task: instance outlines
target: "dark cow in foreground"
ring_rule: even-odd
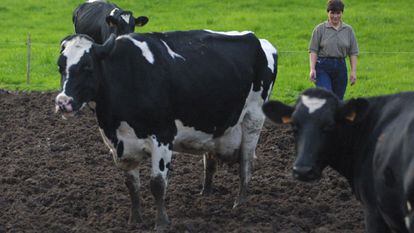
[[[204,30],[190,31],[123,35],[116,38],[112,35],[104,45],[95,44],[88,36],[80,35],[70,36],[62,41],[62,51],[58,62],[63,82],[62,91],[56,98],[56,108],[66,114],[74,114],[83,106],[91,102],[95,105],[97,119],[104,140],[111,150],[116,164],[126,172],[126,184],[130,192],[132,203],[130,221],[140,221],[139,183],[139,173],[138,168],[144,158],[152,158],[152,170],[150,186],[157,209],[157,226],[164,226],[169,223],[164,202],[167,185],[167,176],[171,168],[172,151],[187,152],[195,154],[204,154],[204,171],[203,194],[209,194],[212,190],[212,181],[216,167],[216,158],[229,163],[240,163],[240,189],[234,206],[246,201],[248,185],[251,178],[252,162],[260,132],[265,119],[261,106],[270,94],[276,76],[277,66],[277,51],[267,40],[259,39],[251,32],[216,32]]]
[[[134,32],[135,26],[144,26],[148,21],[148,17],[142,16],[135,18],[133,17],[132,12],[123,10],[113,3],[109,3],[104,0],[90,0],[76,7],[73,13],[73,18],[72,18],[76,33],[88,35],[93,38],[95,42],[101,44],[107,40],[112,32],[118,35],[128,34],[129,33]]]
[[[410,92],[378,97],[352,99],[346,102],[339,101],[332,93],[322,89],[309,89],[302,94],[293,108],[276,101],[271,101],[262,106],[266,116],[278,123],[291,123],[296,136],[297,157],[293,169],[293,176],[297,179],[304,181],[316,180],[320,178],[323,170],[327,165],[336,170],[348,180],[357,198],[364,205],[366,228],[367,233],[414,232],[413,212],[414,194],[414,93]]]

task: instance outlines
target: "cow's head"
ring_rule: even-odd
[[[263,110],[266,116],[275,123],[288,123],[292,125],[296,140],[296,148],[297,156],[293,166],[293,174],[294,178],[304,181],[310,181],[320,179],[324,168],[328,165],[328,161],[336,159],[332,157],[339,148],[335,148],[335,142],[339,127],[343,127],[345,123],[347,125],[359,123],[365,117],[368,106],[368,101],[364,99],[353,99],[345,103],[341,101],[331,92],[318,88],[313,88],[307,90],[301,94],[294,107],[289,106],[277,101],[269,101],[263,106]]]
[[[124,11],[117,8],[114,8],[106,18],[106,21],[113,31],[111,31],[117,35],[121,35],[130,33],[134,32],[135,27],[141,27],[148,23],[148,17],[144,16],[139,16],[138,18],[134,18],[132,12],[128,11]]]
[[[94,43],[93,39],[85,35],[77,34],[65,38],[61,43],[61,53],[58,60],[58,65],[61,78],[61,86],[62,90],[55,99],[56,110],[63,112],[64,115],[72,115],[78,111],[82,107],[89,102],[93,101],[96,96],[98,88],[100,72],[99,68],[100,60],[109,54],[114,46],[115,40],[115,35],[112,34],[106,42],[102,45]]]

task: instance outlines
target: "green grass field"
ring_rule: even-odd
[[[138,32],[201,29],[208,29],[220,31],[249,30],[254,31],[258,37],[269,39],[279,50],[279,71],[272,98],[292,102],[302,90],[314,85],[308,81],[309,68],[307,48],[309,39],[314,26],[326,19],[325,0],[215,0],[115,0],[121,8],[133,10],[135,16],[146,15],[151,21],[143,28],[138,28]],[[56,62],[59,52],[60,40],[74,31],[71,20],[73,9],[84,0],[0,0],[0,19],[2,23],[0,30],[0,89],[19,90],[59,90],[59,78]],[[414,45],[413,41],[414,29],[414,18],[411,14],[412,2],[405,0],[345,0],[346,5],[343,20],[354,27],[361,51],[357,70],[358,80],[356,85],[348,88],[346,98],[361,96],[368,96],[392,93],[401,91],[414,90]],[[32,54],[31,83],[26,85],[26,41],[29,32],[32,36]]]

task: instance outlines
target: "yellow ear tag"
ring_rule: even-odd
[[[292,121],[291,117],[285,116],[282,117],[282,122],[285,124],[291,123]]]
[[[348,115],[346,117],[347,120],[351,122],[353,122],[355,120],[356,116],[356,112],[354,111],[352,112]]]

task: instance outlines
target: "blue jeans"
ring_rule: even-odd
[[[343,99],[346,90],[347,82],[347,69],[346,62],[344,58],[330,58],[318,57],[316,65],[316,86],[324,88],[331,91],[337,95],[339,99]]]

